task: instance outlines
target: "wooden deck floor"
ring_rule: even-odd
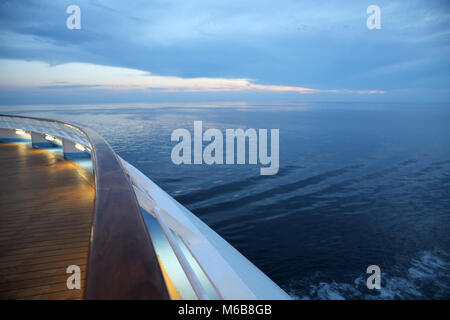
[[[88,247],[94,207],[95,190],[92,179],[86,171],[74,163],[46,151],[19,144],[0,143],[0,299],[82,299],[88,252]],[[78,265],[81,269],[81,290],[68,290],[66,284],[67,279],[70,275],[65,273],[68,265]]]

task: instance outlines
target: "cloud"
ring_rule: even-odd
[[[78,89],[93,88],[97,88],[102,87],[99,85],[55,85],[51,86],[42,86],[38,88],[45,89]]]
[[[133,78],[128,87],[140,90],[165,90],[169,92],[237,92],[280,92],[306,93],[315,95],[340,93],[360,95],[376,94],[388,91],[421,88],[422,92],[434,93],[436,89],[447,92],[450,75],[448,36],[450,32],[449,3],[436,0],[397,3],[387,0],[379,0],[377,4],[381,7],[381,30],[367,30],[366,25],[368,2],[330,0],[319,2],[311,0],[300,1],[288,0],[277,2],[266,0],[244,1],[226,0],[222,1],[178,0],[95,1],[77,0],[82,15],[81,30],[66,29],[67,8],[73,1],[31,0],[26,1],[1,1],[0,6],[0,59],[44,62],[52,66],[64,66],[72,77],[70,85],[98,85],[109,90],[125,90],[127,85],[117,78],[115,83],[108,83],[107,79],[81,79],[76,70],[68,68],[74,63],[121,68],[133,73]],[[32,86],[54,86],[43,73],[40,77],[47,82]],[[405,99],[411,99],[411,94],[404,94]],[[99,86],[85,89],[100,90]],[[108,74],[112,69],[101,69]]]
[[[332,93],[344,92],[349,94],[353,90],[325,90],[295,86],[257,84],[254,80],[242,78],[188,78],[154,75],[145,71],[133,69],[82,63],[70,63],[52,66],[44,62],[0,59],[0,67],[3,71],[0,75],[0,88],[20,88],[60,90],[67,89],[95,89],[121,91],[140,90],[158,90],[164,92],[228,92],[251,91],[276,92],[295,92],[301,94],[310,94],[323,92]],[[370,94],[378,94],[384,92],[379,90],[360,90],[355,93]]]

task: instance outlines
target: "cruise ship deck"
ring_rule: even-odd
[[[162,300],[253,299],[289,299],[288,295],[254,265],[215,232],[136,168],[116,154],[104,138],[90,128],[59,121],[14,115],[0,115],[0,299],[158,299]],[[73,287],[72,276],[79,275],[80,287]],[[81,272],[73,274],[73,266]]]
[[[48,151],[16,143],[0,143],[0,165],[2,169],[0,182],[0,299],[81,299],[85,278],[81,280],[82,290],[67,290],[66,282],[68,275],[65,269],[70,265],[78,265],[81,270],[81,275],[85,275],[89,246],[89,239],[93,216],[95,191],[93,177],[76,163]]]

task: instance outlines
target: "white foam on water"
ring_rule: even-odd
[[[353,283],[344,283],[335,281],[314,283],[320,275],[319,273],[309,279],[291,283],[289,293],[294,299],[342,300],[349,299],[450,299],[450,255],[441,250],[435,250],[421,252],[417,257],[411,259],[410,264],[412,266],[407,269],[404,276],[392,276],[387,272],[382,272],[381,279],[381,284],[382,288],[379,290],[368,290],[366,284],[366,280],[368,276],[366,274],[356,277]]]

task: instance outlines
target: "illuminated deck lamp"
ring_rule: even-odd
[[[85,147],[80,144],[76,143],[75,146],[75,148],[81,151],[85,151],[87,149]]]
[[[45,138],[46,140],[50,141],[54,141],[55,139],[56,138],[50,135],[46,135]]]
[[[16,130],[16,134],[19,135],[24,135],[27,133],[25,131],[21,130]]]

